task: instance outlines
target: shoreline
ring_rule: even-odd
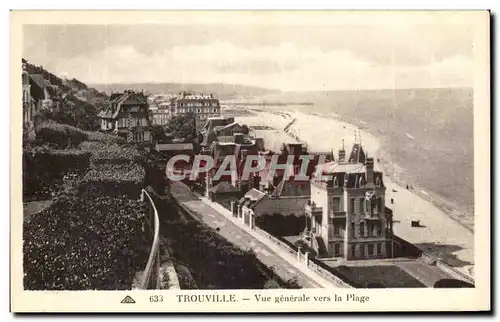
[[[379,143],[379,147],[377,154],[381,160],[379,164],[385,176],[389,178],[403,188],[410,186],[410,191],[421,198],[429,202],[447,214],[452,219],[474,234],[474,220],[470,218],[465,217],[466,210],[444,197],[424,186],[411,183],[397,175],[393,175],[394,172],[403,172],[407,170],[403,167],[399,166],[393,159],[386,147],[387,142],[368,129],[359,127],[350,120],[346,120],[336,114],[332,115],[321,116],[313,112],[309,113],[305,112],[303,114],[332,119],[350,125],[350,126],[359,128],[361,132],[367,133],[377,139]]]
[[[386,187],[386,200],[394,199],[394,204],[387,205],[395,211],[395,234],[405,239],[420,248],[425,252],[442,259],[448,264],[457,267],[470,275],[469,269],[474,266],[474,234],[470,229],[455,219],[432,198],[424,198],[416,187],[412,190],[406,190],[406,186],[400,178],[390,175],[390,169],[383,162],[379,163],[384,172],[384,180]],[[354,129],[359,129],[362,134],[363,147],[368,154],[382,159],[401,173],[402,168],[395,164],[391,163],[391,159],[383,148],[382,140],[368,131],[344,120],[340,117],[331,115],[326,116],[287,109],[278,110],[248,107],[247,110],[252,111],[254,115],[248,116],[236,117],[237,121],[249,125],[272,125],[274,129],[284,131],[285,126],[295,118],[296,120],[285,135],[289,141],[298,140],[307,144],[309,152],[328,152],[340,148],[344,139],[346,150],[349,150],[354,142]],[[411,227],[411,221],[416,219],[421,221],[422,226],[418,228]],[[279,137],[270,136],[270,140],[280,141]],[[275,143],[266,141],[266,145]]]

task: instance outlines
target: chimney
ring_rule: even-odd
[[[341,149],[340,151],[339,149],[339,162],[345,162],[345,150]]]
[[[374,159],[370,157],[366,159],[366,180],[367,184],[374,184]]]
[[[241,133],[235,133],[234,136],[234,142],[237,144],[242,144],[243,142],[243,134]]]
[[[339,162],[345,162],[345,156],[346,152],[345,154],[344,144],[344,140],[342,140],[342,149],[339,150]]]
[[[258,173],[256,174],[252,177],[253,181],[252,189],[253,188],[254,188],[258,190],[260,190],[260,184],[261,178],[259,174]]]

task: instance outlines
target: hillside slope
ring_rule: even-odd
[[[86,130],[92,130],[96,129],[97,123],[97,115],[100,109],[106,104],[108,97],[106,94],[95,89],[74,78],[72,79],[62,79],[54,74],[46,70],[41,66],[37,66],[30,63],[23,59],[27,71],[31,76],[35,76],[39,81],[43,81],[43,85],[47,91],[49,97],[44,104],[44,108],[39,113],[42,118],[53,120],[57,122],[71,125]]]

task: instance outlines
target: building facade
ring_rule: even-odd
[[[113,93],[110,98],[108,106],[98,114],[102,131],[114,133],[127,139],[127,141],[132,143],[147,144],[151,142],[151,131],[150,133],[151,124],[149,116],[149,105],[146,97],[142,92],[126,91],[122,93]]]
[[[311,183],[311,193],[310,198],[305,207],[307,219],[304,237],[311,247],[317,251],[320,256],[329,257],[340,257],[348,260],[392,257],[392,230],[393,226],[392,211],[385,206],[385,190],[382,172],[375,166],[373,158],[367,158],[360,144],[355,144],[350,158],[345,161],[345,150],[340,150],[338,161],[326,163],[323,168],[322,177],[315,177]],[[325,181],[324,176],[331,176]]]
[[[35,109],[35,103],[31,95],[31,89],[30,78],[29,74],[26,69],[26,64],[24,61],[22,64],[22,91],[23,113],[23,125],[28,128],[32,128],[33,124]]]
[[[151,123],[154,125],[166,126],[168,123],[171,117],[170,106],[168,102],[162,102],[154,105],[155,106],[150,107],[151,117]]]
[[[185,115],[191,113],[195,115],[197,119],[203,120],[207,119],[211,117],[216,117],[220,116],[220,112],[221,110],[219,100],[211,94],[207,95],[203,94],[196,94],[188,92],[181,92],[178,96],[171,98],[170,103],[170,111],[173,116],[181,115]]]

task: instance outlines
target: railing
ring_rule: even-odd
[[[158,212],[154,203],[150,195],[146,190],[142,189],[141,194],[141,200],[144,200],[144,195],[146,195],[149,200],[148,213],[146,218],[149,228],[149,233],[154,227],[153,236],[153,240],[149,257],[144,272],[143,272],[139,288],[144,290],[147,289],[160,289],[160,254],[159,247],[160,243],[159,228],[159,217]],[[151,222],[155,223],[153,227],[151,227]]]
[[[330,218],[345,218],[346,216],[346,212],[342,211],[335,211],[331,210],[330,213]]]

